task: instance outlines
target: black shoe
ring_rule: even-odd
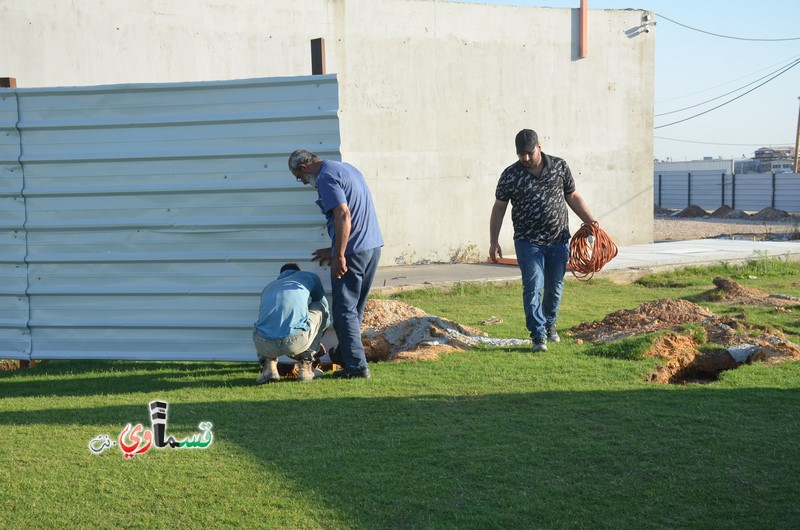
[[[334,347],[328,350],[329,357],[332,363],[340,366],[344,366],[344,361],[340,353],[336,347]]]
[[[333,378],[343,378],[347,379],[356,378],[362,378],[369,379],[371,376],[368,366],[364,368],[357,370],[352,370],[344,369],[335,371],[331,374]]]

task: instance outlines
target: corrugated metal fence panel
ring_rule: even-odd
[[[735,176],[735,191],[734,204],[730,205],[736,209],[747,211],[759,211],[764,208],[772,206],[772,174],[744,174]]]
[[[687,173],[671,172],[664,172],[655,174],[654,193],[654,204],[670,209],[685,208],[688,195],[688,177]]]
[[[721,173],[712,171],[693,172],[689,173],[684,171],[654,172],[654,204],[668,209],[683,209],[690,205],[697,205],[709,211],[715,210],[724,204],[740,210],[757,211],[773,206],[774,194],[774,207],[789,212],[800,212],[800,175],[786,173],[774,175],[774,191],[772,174],[744,174],[740,175],[726,174],[723,178]]]
[[[338,87],[335,75],[222,82],[19,90],[28,237],[29,291],[31,310],[32,358],[101,358],[182,360],[256,360],[250,332],[257,315],[260,291],[287,260],[319,272],[327,286],[327,273],[309,261],[311,250],[330,245],[314,191],[296,182],[287,169],[287,154],[302,146],[334,159],[339,156]]]
[[[27,326],[29,311],[26,292],[27,282],[25,259],[26,247],[26,235],[24,230],[25,216],[25,202],[22,194],[23,182],[23,173],[19,162],[21,146],[19,134],[16,127],[18,119],[17,99],[15,93],[9,89],[0,89],[0,359],[29,359],[31,349],[30,336]]]
[[[691,192],[690,203],[711,211],[718,209],[721,204],[722,199],[723,177],[723,172],[719,171],[698,171],[691,173]]]
[[[788,173],[775,174],[775,208],[787,211],[795,212],[800,211],[800,174]]]

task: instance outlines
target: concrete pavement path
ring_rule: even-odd
[[[800,260],[800,241],[754,241],[722,239],[704,239],[700,240],[666,242],[620,247],[618,256],[594,276],[624,282],[632,281],[644,274],[694,265],[743,262],[765,258],[776,258]],[[520,274],[517,266],[482,263],[470,264],[435,264],[379,267],[372,290],[386,292],[437,285],[442,286],[470,282],[496,282],[520,280]],[[566,278],[575,279],[568,271]]]

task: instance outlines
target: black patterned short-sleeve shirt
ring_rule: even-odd
[[[495,196],[498,200],[510,202],[512,207],[511,215],[514,232],[514,240],[521,240],[545,246],[560,242],[568,241],[570,237],[567,206],[564,195],[575,192],[575,183],[567,163],[562,159],[542,153],[544,161],[544,167],[539,177],[534,176],[518,161],[503,171],[497,185]]]

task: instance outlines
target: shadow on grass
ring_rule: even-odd
[[[10,371],[0,371],[0,383],[3,389],[3,397],[68,396],[90,396],[100,394],[110,395],[137,392],[151,393],[195,387],[205,388],[251,386],[259,372],[259,365],[255,363],[190,362],[112,361],[82,360],[76,361],[48,360],[33,367]],[[247,373],[247,376],[232,378],[232,374]],[[53,380],[48,375],[58,379],[58,384],[53,384]]]
[[[263,463],[265,470],[277,470],[309,496],[320,497],[341,511],[352,527],[401,528],[451,525],[470,528],[553,527],[651,527],[778,526],[800,519],[800,504],[795,501],[800,482],[800,423],[795,412],[800,408],[800,391],[764,388],[730,389],[694,388],[678,391],[661,388],[623,391],[539,392],[470,396],[420,395],[409,397],[339,397],[327,399],[170,403],[169,427],[173,432],[193,430],[199,421],[212,421],[216,443],[233,444]],[[102,406],[72,409],[0,412],[0,428],[13,425],[86,426],[87,440],[103,425],[149,421],[147,402],[134,406]]]

